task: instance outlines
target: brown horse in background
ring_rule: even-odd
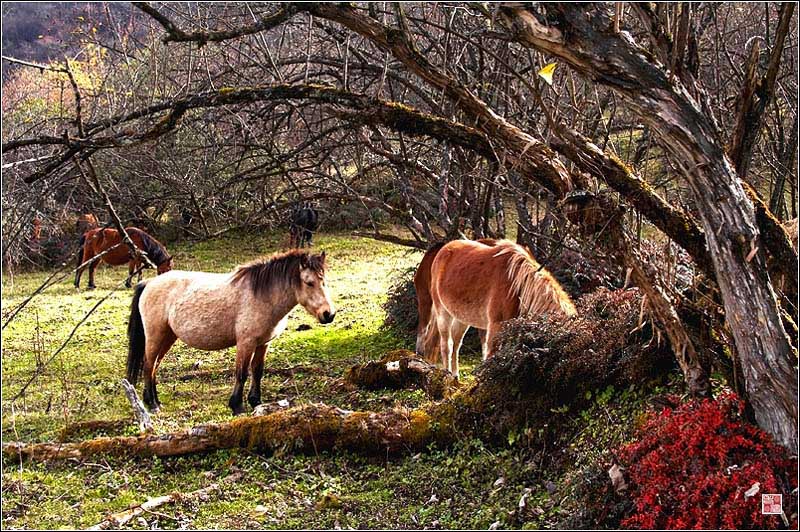
[[[458,355],[463,337],[470,326],[486,330],[482,345],[484,360],[492,355],[492,343],[503,322],[519,316],[552,313],[574,315],[576,311],[570,298],[551,274],[541,267],[526,249],[508,240],[493,241],[493,245],[474,241],[456,240],[446,244],[437,251],[430,265],[430,311],[427,328],[423,335],[422,346],[429,346],[431,338],[438,336],[441,359],[444,367],[458,376]]]
[[[439,339],[438,332],[435,327],[428,329],[432,306],[432,298],[430,293],[431,279],[431,265],[438,252],[446,244],[442,242],[433,245],[426,251],[414,276],[414,281],[418,310],[418,324],[417,329],[416,352],[419,356],[423,356],[428,362],[434,363],[439,360]],[[495,246],[497,239],[484,238],[475,241],[488,246]],[[485,338],[485,330],[477,329],[483,345]]]
[[[35,217],[32,223],[32,227],[31,242],[33,246],[38,246],[41,239],[41,235],[42,223],[41,218]]]
[[[98,228],[98,223],[96,218],[93,214],[89,213],[84,213],[78,217],[75,224],[77,230],[79,234],[83,234],[88,231],[94,229]]]
[[[129,276],[125,283],[126,287],[130,288],[132,275],[141,265],[141,261],[137,256],[133,256],[129,248],[123,243],[119,230],[108,228],[97,228],[85,232],[82,236],[80,242],[83,252],[78,254],[77,269],[74,283],[75,287],[79,287],[83,270],[80,266],[103,252],[108,251],[105,255],[90,262],[88,266],[89,270],[89,281],[88,288],[95,288],[94,277],[95,269],[101,260],[109,265],[116,266],[128,263],[129,267]],[[125,227],[126,231],[137,248],[146,252],[148,257],[157,267],[158,275],[172,270],[172,258],[167,252],[166,247],[144,231],[135,227]],[[138,280],[141,281],[143,272],[139,271]]]

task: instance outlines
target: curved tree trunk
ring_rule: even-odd
[[[534,13],[516,4],[501,8],[518,42],[560,58],[584,75],[615,90],[660,138],[662,144],[677,161],[696,201],[726,312],[726,317],[734,337],[736,352],[745,375],[746,388],[759,425],[792,451],[797,452],[798,406],[796,356],[783,325],[775,296],[766,269],[763,241],[757,228],[754,208],[724,150],[724,144],[713,120],[706,116],[684,86],[678,80],[670,80],[661,66],[646,59],[649,55],[623,33],[615,33],[610,19],[602,6],[544,3],[548,23],[541,22]],[[703,94],[698,87],[690,87],[695,94]]]

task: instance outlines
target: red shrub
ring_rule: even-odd
[[[635,506],[634,514],[622,522],[623,527],[657,529],[695,529],[784,528],[781,516],[761,514],[761,494],[783,494],[783,510],[791,516],[797,497],[790,492],[797,486],[796,470],[798,460],[793,459],[764,432],[740,419],[744,404],[731,393],[714,400],[695,401],[681,406],[674,410],[668,409],[650,417],[640,432],[641,440],[623,447],[620,454],[625,465]],[[745,497],[745,493],[758,481],[761,489],[753,496]],[[797,528],[796,514],[791,527]]]

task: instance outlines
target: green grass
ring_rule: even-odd
[[[449,449],[437,449],[393,459],[339,453],[310,456],[258,456],[241,449],[173,459],[98,459],[90,463],[16,464],[6,461],[3,466],[3,528],[83,528],[101,521],[104,515],[173,491],[190,492],[239,470],[244,478],[207,500],[173,503],[143,516],[146,522],[131,521],[128,527],[197,528],[421,528],[486,528],[497,520],[505,527],[551,527],[561,515],[560,505],[543,487],[548,474],[540,469],[542,450],[516,446],[490,448],[467,438]],[[67,440],[136,433],[130,409],[120,386],[127,351],[126,328],[131,291],[119,289],[84,324],[61,354],[45,367],[23,398],[12,404],[9,400],[61,343],[90,307],[124,279],[125,269],[100,268],[95,291],[75,290],[68,279],[39,296],[3,331],[2,364],[3,403],[2,430],[3,440],[58,441],[65,427],[71,427]],[[395,273],[415,265],[422,256],[418,251],[342,234],[319,235],[315,247],[329,254],[328,282],[339,311],[334,323],[323,327],[298,307],[291,313],[287,331],[270,345],[262,391],[262,401],[322,402],[350,409],[380,410],[395,404],[414,406],[426,400],[420,391],[357,391],[343,384],[341,376],[350,365],[379,357],[388,350],[413,345],[381,328],[385,295]],[[154,422],[158,433],[231,418],[227,403],[232,383],[233,350],[204,353],[176,343],[159,370],[161,409]],[[169,246],[179,268],[226,272],[237,264],[278,249],[281,235],[239,236],[191,245]],[[591,436],[608,428],[584,423],[598,416],[590,409],[566,429],[576,434],[575,456],[591,456],[610,442],[607,435]],[[20,302],[47,277],[47,271],[3,278],[3,314]],[[623,426],[630,427],[642,404],[626,394]],[[180,381],[198,359],[205,377]],[[532,490],[526,510],[519,511],[518,501],[526,487]],[[468,375],[480,358],[473,355],[462,365]],[[272,371],[295,366],[293,375]],[[310,324],[310,330],[296,331],[300,324]],[[595,408],[611,409],[607,401]]]

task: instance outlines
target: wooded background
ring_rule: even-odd
[[[3,261],[6,269],[63,260],[74,250],[74,218],[87,211],[108,220],[106,195],[124,220],[176,239],[182,229],[199,239],[234,229],[254,230],[285,225],[290,207],[302,201],[317,201],[325,228],[350,227],[370,236],[420,248],[440,239],[518,236],[547,264],[568,248],[606,257],[621,265],[647,296],[648,307],[669,340],[693,394],[708,394],[709,356],[694,330],[704,330],[732,349],[735,374],[759,424],[790,449],[797,449],[797,253],[782,222],[797,217],[797,27],[793,4],[694,3],[538,4],[505,3],[371,4],[151,4],[78,6],[63,44],[19,46],[20,57],[5,57],[3,89]],[[39,30],[34,24],[6,24],[8,14],[22,20],[30,8],[4,6],[4,57],[12,36],[25,43]],[[86,180],[78,164],[96,170],[97,184]],[[552,84],[536,73],[555,63]],[[180,225],[184,210],[194,217],[190,228]],[[389,223],[405,226],[405,235],[387,230]],[[684,309],[690,308],[697,323],[688,326]],[[47,31],[33,41],[53,41]],[[37,219],[42,232],[31,238]]]

